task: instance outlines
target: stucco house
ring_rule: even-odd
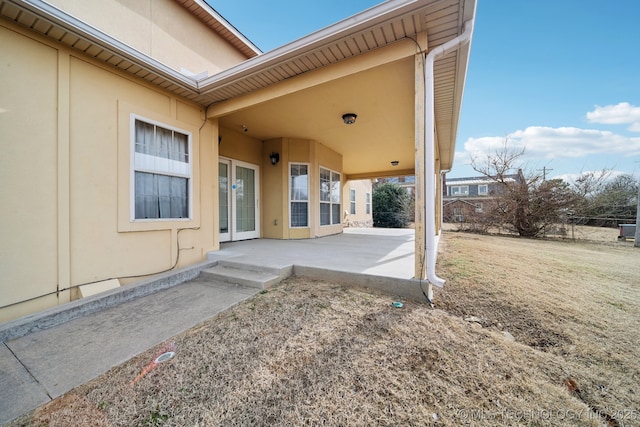
[[[440,171],[451,169],[475,13],[475,0],[391,0],[265,54],[202,0],[0,0],[0,163],[2,212],[0,216],[0,322],[70,301],[80,285],[116,280],[124,286],[146,275],[198,263],[225,241],[256,238],[311,239],[341,232],[344,226],[345,194],[349,181],[401,175],[416,175],[416,277],[423,274],[432,284],[442,284],[434,271],[441,204]]]

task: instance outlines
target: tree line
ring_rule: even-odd
[[[562,224],[575,224],[614,227],[621,223],[635,223],[637,214],[639,185],[633,175],[627,174],[613,176],[610,170],[582,173],[572,182],[556,179],[546,179],[546,170],[528,170],[522,166],[523,149],[512,149],[506,139],[502,148],[483,158],[475,158],[472,162],[473,169],[492,183],[488,201],[480,212],[472,212],[464,219],[471,229],[486,231],[492,227],[508,228],[522,237],[537,237]],[[374,186],[372,201],[374,227],[406,227],[414,218],[413,198],[403,187],[384,181]]]

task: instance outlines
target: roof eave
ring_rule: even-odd
[[[264,54],[246,61],[214,75],[204,79],[199,82],[201,90],[205,93],[219,86],[232,83],[261,70],[289,60],[310,51],[330,44],[371,27],[378,25],[398,17],[411,14],[424,7],[424,3],[419,0],[413,0],[409,2],[402,0],[390,0],[297,40],[282,46]]]
[[[232,44],[235,45],[241,44],[243,46],[239,49],[249,57],[249,58],[257,56],[262,54],[262,50],[259,48],[221,15],[205,1],[201,0],[175,0],[186,6],[187,8],[190,3],[197,5],[202,10],[226,29],[229,35],[224,37]]]

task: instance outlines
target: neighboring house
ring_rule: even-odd
[[[417,219],[415,277],[435,275],[435,239],[440,229],[441,190],[435,175],[451,168],[475,12],[475,0],[391,0],[265,54],[202,0],[0,0],[0,164],[2,212],[0,218],[0,322],[83,297],[78,286],[108,283],[122,286],[149,275],[201,262],[224,241],[258,238],[291,239],[314,238],[343,232],[345,203],[344,186],[349,181],[401,174],[418,176]]]
[[[372,179],[356,180],[347,181],[343,188],[343,198],[344,214],[343,225],[346,227],[373,227],[372,202]]]
[[[383,178],[377,182],[381,182],[394,184],[406,189],[407,193],[411,195],[415,195],[416,181],[414,176],[401,176],[397,177]]]
[[[478,217],[482,214],[489,211],[495,200],[495,195],[499,193],[501,184],[494,179],[489,177],[481,176],[483,177],[446,178],[445,186],[443,194],[443,218],[444,222],[465,222]],[[505,182],[515,182],[518,175],[510,175],[505,177]]]

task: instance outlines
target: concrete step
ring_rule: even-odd
[[[261,289],[266,289],[275,285],[285,278],[291,275],[292,271],[292,267],[284,268],[279,268],[260,266],[231,261],[220,261],[217,266],[202,270],[201,275],[203,277],[228,283]]]

